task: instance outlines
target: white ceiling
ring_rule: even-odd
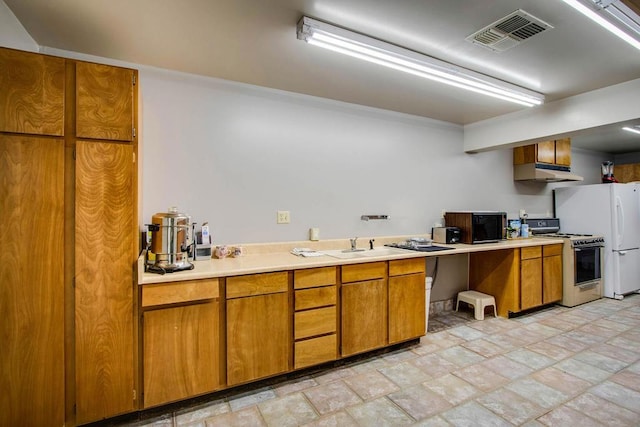
[[[520,106],[425,80],[310,46],[296,39],[296,22],[304,15],[328,22],[468,68],[544,94],[551,101],[619,83],[640,78],[640,52],[592,23],[559,0],[265,0],[4,0],[38,45],[264,86],[433,118],[460,124],[467,124],[519,110]],[[522,9],[555,27],[525,41],[509,51],[497,53],[465,41],[467,36],[518,9]],[[589,139],[589,135],[576,135],[574,146],[598,150],[598,138],[606,138],[607,152],[640,152],[640,139],[616,132]],[[624,144],[618,147],[611,145],[619,140]]]

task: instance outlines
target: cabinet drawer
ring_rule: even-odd
[[[389,261],[389,276],[394,276],[425,272],[426,264],[424,258],[411,258],[413,259],[397,260]]]
[[[152,285],[143,285],[142,292],[142,307],[170,304],[201,300],[219,298],[219,279],[207,279],[205,280],[185,281],[173,283]]]
[[[288,272],[276,272],[274,273],[266,273],[251,275],[231,277],[227,278],[226,285],[226,295],[227,299],[258,295],[263,295],[288,291]]]
[[[336,284],[336,267],[324,267],[322,268],[318,268],[299,270],[294,271],[294,289],[301,289]]]
[[[335,305],[330,307],[327,307],[295,313],[294,322],[294,336],[296,340],[319,335],[336,332],[336,326],[337,322]]]
[[[301,341],[295,343],[295,348],[294,367],[297,369],[325,362],[336,360],[337,356],[337,336],[335,334],[325,336]]]
[[[386,262],[380,262],[366,263],[362,264],[346,265],[342,266],[341,278],[343,283],[355,282],[383,278],[386,276]]]
[[[543,256],[550,256],[561,255],[563,246],[562,244],[559,244],[555,245],[547,245],[543,246]]]
[[[523,247],[520,249],[521,253],[521,258],[522,260],[527,259],[538,258],[542,256],[542,247],[540,246],[535,246],[533,247]]]
[[[337,295],[336,286],[327,286],[316,288],[300,290],[295,291],[295,309],[296,311],[325,306],[335,305],[337,300],[336,295]]]

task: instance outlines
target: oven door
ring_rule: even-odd
[[[602,273],[603,247],[599,245],[594,245],[592,246],[582,246],[574,248],[575,286],[584,287],[588,287],[600,283],[602,279]]]

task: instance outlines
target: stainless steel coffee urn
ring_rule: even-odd
[[[171,207],[167,213],[157,213],[152,216],[152,223],[147,225],[148,229],[151,234],[151,243],[150,248],[147,254],[147,270],[153,272],[161,273],[185,270],[190,270],[194,268],[193,264],[189,260],[189,252],[194,250],[191,220],[190,216],[183,213],[179,213],[177,207]]]

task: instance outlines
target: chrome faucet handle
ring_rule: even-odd
[[[358,237],[357,237],[350,239],[351,249],[351,250],[355,250],[356,248],[356,244]]]

